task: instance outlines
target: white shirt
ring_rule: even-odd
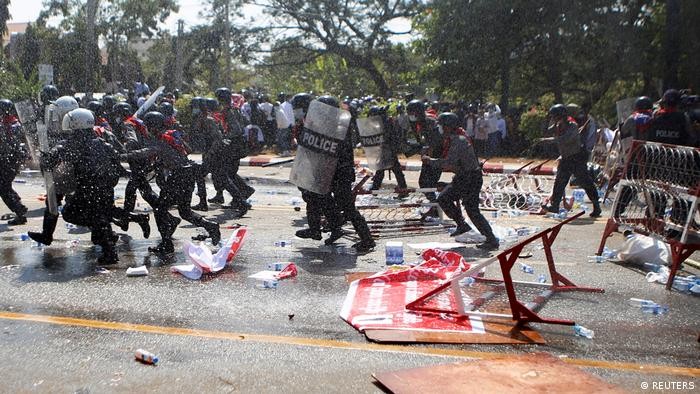
[[[287,101],[284,101],[280,106],[280,107],[286,118],[288,123],[287,127],[291,127],[294,121],[294,117],[293,108],[291,102]]]
[[[497,128],[499,132],[500,132],[503,139],[505,139],[507,134],[507,127],[505,119],[501,118],[499,118],[497,122]]]
[[[273,112],[273,106],[271,103],[267,102],[263,102],[259,104],[259,108],[266,114],[268,122],[274,119],[272,114]]]

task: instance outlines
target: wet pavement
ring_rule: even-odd
[[[648,284],[639,269],[615,263],[589,264],[585,258],[596,250],[606,220],[581,219],[565,227],[554,245],[555,257],[560,272],[579,285],[605,288],[605,293],[558,293],[539,311],[546,317],[570,319],[596,332],[593,340],[574,336],[571,326],[535,325],[548,343],[540,346],[474,345],[436,345],[374,346],[337,316],[348,289],[345,272],[375,272],[385,269],[383,242],[391,239],[407,242],[452,241],[447,233],[380,239],[375,251],[361,256],[348,251],[352,239],[342,239],[337,247],[320,246],[321,242],[293,238],[293,232],[305,226],[304,213],[293,210],[292,199],[300,197],[298,190],[287,182],[288,168],[241,168],[257,191],[253,198],[254,207],[244,218],[234,219],[229,211],[214,209],[206,214],[220,222],[225,239],[237,223],[248,226],[249,233],[231,268],[194,282],[170,272],[169,265],[186,262],[180,246],[199,232],[190,225],[181,225],[175,234],[177,253],[172,261],[162,261],[146,251],[159,240],[153,219],[151,239],[144,240],[137,225],[121,235],[118,250],[121,262],[99,273],[95,261],[98,255],[85,229],[67,227],[61,219],[52,246],[39,248],[31,241],[22,241],[19,234],[40,228],[43,203],[36,198],[43,192],[39,177],[21,176],[15,185],[31,211],[28,225],[11,228],[0,224],[0,326],[3,392],[31,391],[88,392],[150,390],[217,392],[368,392],[379,391],[370,375],[374,372],[460,361],[502,353],[545,351],[555,354],[629,391],[641,391],[641,382],[685,381],[700,387],[700,297],[665,290],[661,284]],[[248,276],[277,261],[293,261],[300,270],[297,278],[280,281],[278,289],[259,289]],[[645,314],[627,303],[630,297],[650,299],[669,306],[670,312],[660,316]],[[501,226],[547,226],[557,223],[554,219],[531,217],[489,219]],[[159,355],[162,360],[157,368],[133,362],[133,351],[141,347]],[[533,256],[523,261],[535,268],[535,277],[546,268],[543,250],[531,248]],[[126,268],[146,264],[150,272],[147,277],[126,277]],[[470,259],[487,256],[471,246],[457,250]],[[514,279],[533,280],[533,276],[514,270]],[[276,240],[291,240],[292,247],[274,247]],[[405,260],[417,260],[417,255],[405,246]],[[607,244],[613,248],[623,241],[617,234]],[[663,366],[650,374],[641,364]],[[409,184],[416,184],[417,173],[407,173]],[[497,276],[496,266],[487,268],[487,276]],[[123,181],[116,190],[117,197],[123,192]],[[1,203],[0,215],[10,212]],[[686,273],[699,274],[691,266]],[[678,371],[670,367],[696,368]]]

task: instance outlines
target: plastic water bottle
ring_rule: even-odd
[[[584,337],[588,339],[592,339],[594,336],[594,331],[586,328],[575,323],[574,328],[574,332],[576,336],[579,336]]]
[[[465,287],[472,287],[475,283],[476,282],[475,278],[471,277],[466,277],[460,280],[460,286]]]
[[[263,280],[261,284],[256,285],[256,288],[265,289],[276,289],[278,286],[278,280],[274,279],[270,279],[266,280]]]
[[[397,241],[388,241],[385,245],[385,256],[387,265],[395,265],[402,264],[404,260],[403,242]]]
[[[284,262],[279,262],[277,263],[271,263],[267,265],[268,270],[279,271],[281,271],[289,264]]]
[[[158,363],[159,359],[157,356],[152,353],[142,349],[139,349],[135,351],[135,359],[146,364],[156,365]]]
[[[656,315],[660,315],[664,314],[668,311],[668,307],[654,303],[651,305],[644,305],[641,307],[643,312],[652,314]]]
[[[690,281],[685,278],[675,278],[672,287],[675,289],[681,292],[688,292],[693,285],[694,283]]]
[[[290,247],[292,246],[292,242],[289,240],[278,240],[274,242],[274,246],[279,247]]]
[[[617,251],[615,250],[610,249],[606,247],[605,247],[601,256],[607,259],[613,259],[617,257]]]
[[[542,274],[541,273],[538,277],[538,282],[541,283],[546,283],[547,279],[546,275]]]
[[[30,239],[30,238],[27,233],[22,233],[21,235],[20,233],[18,237],[20,241],[26,241]]]
[[[520,268],[522,271],[528,274],[534,274],[534,269],[530,266],[524,263],[519,262]]]
[[[629,301],[630,305],[634,306],[639,307],[654,305],[655,303],[654,301],[650,300],[634,298],[630,298]]]
[[[588,256],[588,262],[591,263],[602,263],[606,261],[607,259],[606,257],[602,256]]]

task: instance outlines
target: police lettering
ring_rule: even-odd
[[[659,138],[666,138],[679,139],[680,137],[680,132],[672,130],[656,130],[656,136]]]
[[[381,145],[383,142],[383,136],[382,134],[378,134],[376,135],[364,137],[361,138],[362,144],[364,146],[374,146]]]
[[[324,137],[318,134],[312,133],[305,130],[302,137],[301,145],[302,145],[311,149],[320,151],[335,155],[337,151],[338,142],[329,139]]]

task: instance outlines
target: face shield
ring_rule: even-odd
[[[297,108],[293,110],[294,117],[296,121],[300,121],[304,119],[305,115],[304,110],[301,108]]]

